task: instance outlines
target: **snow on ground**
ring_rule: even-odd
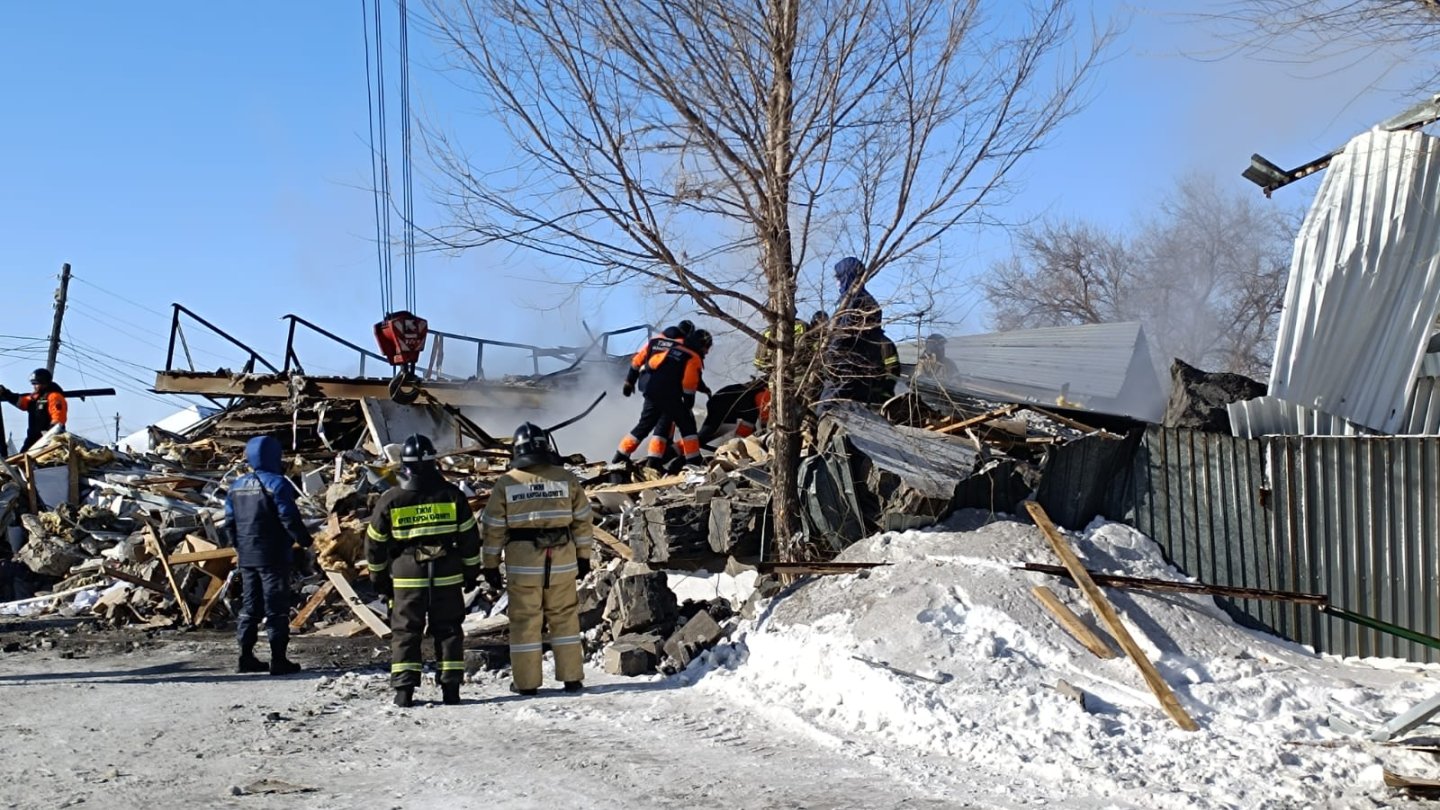
[[[890,562],[860,575],[812,578],[769,601],[735,638],[672,678],[615,679],[588,665],[587,692],[574,697],[549,688],[536,699],[509,695],[506,674],[482,673],[462,689],[466,706],[395,709],[380,667],[319,671],[282,679],[231,674],[233,648],[222,637],[124,654],[52,651],[0,654],[1,807],[381,807],[992,808],[1369,808],[1397,802],[1381,784],[1380,763],[1411,775],[1433,776],[1437,765],[1420,754],[1346,738],[1325,723],[1334,716],[1367,731],[1440,689],[1440,669],[1394,661],[1338,660],[1238,627],[1206,597],[1106,591],[1201,729],[1184,733],[1161,712],[1129,659],[1098,660],[1058,628],[1028,592],[1033,583],[1046,583],[1083,616],[1089,613],[1076,591],[1055,579],[1011,569],[1021,561],[1055,561],[1035,526],[964,513],[939,530],[883,534],[849,548],[843,559]],[[1123,525],[1097,523],[1073,543],[1090,568],[1141,576],[1175,577],[1152,542]],[[676,578],[686,596],[743,595],[748,577]],[[1089,712],[1052,688],[1061,678],[1088,692]],[[308,789],[303,793],[256,796],[264,781]],[[419,697],[439,699],[428,684]]]
[[[855,544],[840,559],[892,563],[855,576],[821,578],[777,599],[731,648],[714,652],[696,688],[842,740],[875,747],[871,757],[924,778],[959,760],[1030,781],[1042,795],[1047,784],[1068,795],[1109,797],[1119,806],[1178,808],[1368,806],[1387,799],[1378,763],[1412,774],[1434,775],[1434,762],[1423,755],[1369,745],[1322,745],[1345,736],[1326,725],[1332,716],[1369,730],[1440,690],[1440,669],[1395,661],[1339,660],[1238,626],[1208,597],[1106,590],[1130,630],[1201,728],[1195,733],[1181,731],[1162,711],[1125,655],[1100,661],[1059,628],[1029,592],[1032,584],[1046,584],[1083,617],[1090,612],[1078,590],[1053,577],[1011,569],[1017,562],[1057,562],[1036,526],[1005,520],[982,525],[976,513],[962,513],[943,531],[890,532]],[[1153,542],[1128,526],[1100,521],[1073,543],[1088,568],[1127,575],[1177,578]],[[1054,690],[1061,678],[1085,691],[1092,712]],[[930,680],[900,674],[857,659],[880,662]]]

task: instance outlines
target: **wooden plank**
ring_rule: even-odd
[[[1095,583],[1102,586],[1145,591],[1177,592],[1260,600],[1284,601],[1302,604],[1328,605],[1328,595],[1211,585],[1202,583],[1188,583],[1165,580],[1110,575],[1087,570],[1087,573]],[[1069,572],[1064,567],[1032,563],[1015,566],[1020,570],[1033,571],[1071,579]]]
[[[200,609],[196,612],[193,625],[197,627],[202,624],[214,607],[223,596],[231,581],[231,577],[235,569],[227,564],[229,569],[224,577],[214,576],[207,587],[206,593],[202,599]]]
[[[1025,405],[1026,408],[1047,418],[1088,434],[1099,435],[1106,438],[1117,439],[1122,438],[1115,434],[1083,423],[1055,412],[1032,405]]]
[[[968,428],[1007,416],[1021,407],[1015,404],[1010,404],[979,415],[934,428],[933,430],[940,433],[950,434],[960,432]]]
[[[612,534],[596,525],[592,530],[593,536],[616,555],[627,561],[633,560],[633,553],[631,549]]]
[[[1098,658],[1107,659],[1115,657],[1116,653],[1078,616],[1046,586],[1033,586],[1031,592],[1062,628]]]
[[[111,566],[107,565],[102,568],[103,573],[111,578],[146,588],[155,592],[163,594],[168,592],[165,588],[153,582]]]
[[[38,491],[35,480],[33,459],[27,454],[22,454],[23,466],[26,482],[26,491],[31,514],[38,514],[40,510]]]
[[[1428,779],[1402,776],[1387,769],[1382,769],[1383,782],[1388,787],[1399,790],[1411,796],[1419,798],[1440,798],[1440,781]]]
[[[760,562],[755,565],[760,572],[793,575],[812,574],[819,575],[833,575],[852,574],[857,572],[890,565],[885,562]]]
[[[1026,501],[1026,508],[1057,555],[1091,604],[1092,608],[1114,638],[1139,669],[1147,685],[1157,698],[1165,712],[1184,730],[1195,731],[1199,727],[1181,705],[1173,692],[1135,641],[1104,594],[1091,578],[1073,551],[1039,504],[1033,501]]]
[[[184,552],[173,555],[168,558],[168,562],[173,565],[188,564],[216,560],[232,560],[237,558],[237,551],[232,547],[227,547],[191,552]]]
[[[154,527],[147,523],[145,527],[146,543],[150,548],[151,553],[160,561],[161,567],[170,586],[173,595],[176,600],[185,624],[193,624],[193,614],[175,577],[169,560],[168,560]]]
[[[78,445],[72,442],[70,446],[70,451],[67,458],[68,480],[67,501],[72,506],[79,506],[80,476],[80,459],[78,453]]]
[[[302,629],[311,616],[326,600],[335,589],[334,584],[328,580],[323,582],[290,623],[290,628],[297,631]]]
[[[325,571],[327,578],[333,585],[344,601],[361,621],[376,635],[381,638],[387,638],[391,633],[389,626],[366,605],[360,598],[344,575],[335,571]]]
[[[590,492],[604,492],[622,494],[632,494],[651,489],[675,486],[683,483],[687,480],[687,475],[671,475],[654,480],[615,485],[603,485],[591,488]]]

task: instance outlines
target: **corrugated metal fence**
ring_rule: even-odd
[[[1139,446],[1128,476],[1115,482],[1119,495],[1112,503],[1119,518],[1156,539],[1176,566],[1205,583],[1324,593],[1335,606],[1440,637],[1440,609],[1436,592],[1440,572],[1440,437],[1316,437],[1280,436],[1251,440],[1179,429],[1149,428]],[[1335,654],[1400,657],[1421,661],[1440,660],[1439,651],[1321,614],[1316,608],[1250,600],[1221,600],[1228,607],[1281,635]]]

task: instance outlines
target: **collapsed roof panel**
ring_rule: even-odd
[[[1153,364],[1143,329],[1140,323],[1112,323],[1024,330],[952,338],[947,341],[947,357],[953,360],[959,372],[959,380],[945,382],[946,388],[987,398],[1111,414],[1158,423],[1165,408],[1165,394]]]
[[[1407,405],[1440,302],[1440,139],[1417,132],[1387,132],[1375,130],[1353,139],[1333,162],[1297,238],[1269,384],[1271,396],[1334,415],[1383,433],[1399,433],[1406,427]]]

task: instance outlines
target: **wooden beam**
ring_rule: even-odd
[[[1224,586],[1112,575],[1095,572],[1087,569],[1087,573],[1095,583],[1102,586],[1144,591],[1177,592],[1260,600],[1280,601],[1321,606],[1328,604],[1328,595]],[[1070,573],[1064,567],[1032,563],[1015,566],[1019,570],[1033,571],[1071,579]]]
[[[171,588],[172,594],[176,600],[185,624],[193,624],[193,615],[190,607],[174,575],[173,570],[154,527],[147,522],[145,526],[146,543],[150,548],[152,554],[160,561],[161,567]]]
[[[851,574],[883,566],[887,566],[891,563],[849,562],[761,562],[756,565],[757,570],[767,573],[787,575],[838,575]]]
[[[108,565],[101,567],[104,574],[114,579],[143,587],[158,593],[164,594],[168,592],[165,588],[153,582]]]
[[[224,577],[217,577],[211,572],[213,577],[209,583],[199,609],[196,613],[192,624],[197,627],[202,624],[214,607],[223,596],[231,580],[231,576],[236,568],[226,565],[229,569]]]
[[[627,561],[633,560],[633,552],[628,546],[606,530],[594,525],[592,530],[593,536],[617,556]]]
[[[1024,407],[1047,418],[1088,434],[1094,434],[1109,438],[1116,439],[1123,438],[1115,434],[1083,423],[1055,412],[1032,405],[1026,405]]]
[[[674,475],[660,478],[655,480],[616,485],[603,485],[591,488],[590,493],[603,492],[623,494],[632,494],[651,489],[674,486],[684,483],[688,476],[684,475]]]
[[[1020,405],[1010,404],[982,414],[934,428],[937,433],[953,434],[983,423],[1007,416],[1019,409]]]
[[[323,582],[297,614],[295,618],[290,622],[290,629],[296,631],[302,629],[311,616],[326,600],[335,589],[332,581]]]
[[[1044,586],[1033,586],[1031,592],[1062,628],[1098,658],[1107,659],[1115,657],[1116,653],[1077,615],[1048,588]]]
[[[390,627],[365,604],[359,597],[348,580],[342,573],[334,571],[325,571],[327,578],[333,585],[336,590],[358,618],[376,635],[381,638],[388,638],[391,633]]]
[[[35,480],[33,458],[27,454],[22,454],[23,462],[23,466],[26,482],[26,491],[30,509],[32,514],[38,514],[40,510],[38,491]]]
[[[218,548],[192,552],[184,552],[170,556],[167,561],[173,565],[187,564],[214,560],[237,559],[237,551],[232,547]]]
[[[1026,501],[1026,508],[1063,564],[1091,604],[1092,608],[1114,638],[1139,669],[1147,685],[1159,701],[1164,710],[1178,726],[1187,731],[1195,731],[1199,727],[1181,705],[1173,692],[1135,641],[1099,587],[1090,577],[1078,558],[1040,505],[1033,501]]]

